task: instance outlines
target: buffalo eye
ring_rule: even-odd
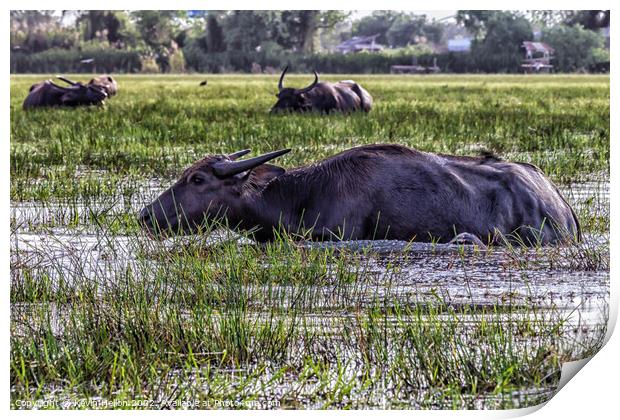
[[[202,185],[205,181],[205,180],[201,175],[195,174],[197,175],[193,175],[190,179],[190,183],[196,185]]]

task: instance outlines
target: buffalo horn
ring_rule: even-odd
[[[55,76],[60,80],[61,80],[71,85],[77,85],[78,83],[59,75]]]
[[[236,162],[232,162],[228,161],[224,162],[219,162],[213,165],[214,172],[217,176],[224,177],[232,176],[254,168],[268,161],[285,154],[291,151],[291,149],[285,149],[276,151],[252,158]]]
[[[228,158],[233,161],[245,155],[251,151],[251,149],[243,149],[245,150],[241,150],[228,155]]]
[[[283,83],[284,77],[288,69],[288,66],[286,66],[281,75],[279,81],[278,86],[278,90],[281,91],[282,91],[283,87]]]
[[[296,90],[296,93],[299,94],[307,93],[315,87],[319,80],[319,77],[316,71],[314,71],[315,79],[313,83],[307,87],[300,89]]]

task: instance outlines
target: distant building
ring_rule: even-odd
[[[471,49],[472,38],[456,38],[448,40],[448,51],[453,52],[469,52]]]
[[[547,73],[551,71],[553,67],[550,62],[553,58],[554,49],[546,43],[540,42],[524,41],[522,47],[525,51],[525,57],[521,66],[525,73],[536,73],[545,72]]]
[[[384,47],[376,42],[376,38],[381,34],[377,34],[369,36],[357,36],[345,41],[335,47],[341,54],[355,53],[363,51],[376,52],[381,51]]]

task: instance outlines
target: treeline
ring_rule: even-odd
[[[311,72],[316,69],[324,73],[353,73],[366,74],[389,73],[392,65],[408,65],[412,63],[412,54],[406,50],[401,52],[388,54],[363,52],[355,54],[323,53],[308,54],[290,53],[284,55],[270,56],[259,53],[228,52],[207,54],[199,52],[185,54],[185,67],[189,72],[210,73],[249,72],[254,68],[266,73],[270,68],[279,73],[286,65],[298,72]],[[86,53],[72,50],[53,49],[33,54],[15,53],[11,55],[11,73],[157,73],[157,66],[150,63],[150,69],[143,69],[144,60],[139,51],[126,51],[98,49],[90,50]],[[447,52],[438,54],[432,53],[415,54],[418,65],[427,66],[437,64],[443,72],[460,73],[475,73],[481,71],[473,55]],[[94,58],[96,64],[84,63],[79,62],[85,57]]]
[[[229,72],[225,69],[248,69],[257,64],[263,69],[276,69],[280,72],[286,65],[298,72],[306,72],[311,73],[314,69],[324,73],[349,73],[366,74],[389,73],[392,65],[410,65],[414,56],[418,65],[431,66],[435,63],[445,72],[464,73],[479,72],[471,55],[458,53],[425,53],[417,52],[411,53],[408,49],[394,53],[378,53],[362,52],[355,54],[324,53],[306,54],[291,53],[283,55],[273,56],[257,53],[244,54],[240,53],[203,54],[199,53],[195,55],[185,54],[187,65],[198,72],[212,73]]]
[[[286,65],[300,72],[314,70],[331,73],[387,73],[392,65],[420,64],[428,67],[436,62],[443,72],[463,73],[468,72],[518,72],[524,53],[520,46],[523,41],[533,40],[534,28],[540,28],[537,37],[555,48],[555,72],[588,71],[609,60],[609,50],[598,28],[609,24],[609,11],[544,11],[534,12],[462,11],[457,12],[456,22],[440,22],[406,12],[376,11],[357,20],[351,20],[348,13],[336,11],[131,11],[75,11],[59,13],[48,11],[11,11],[11,73],[89,72],[204,72],[208,73],[278,71]],[[347,54],[331,52],[338,43],[353,36],[378,35],[377,41],[386,47],[382,52]],[[471,51],[458,53],[446,51],[447,40],[454,37],[471,37]]]
[[[94,71],[104,73],[133,73],[142,72],[142,52],[135,50],[130,51],[105,48],[97,48],[82,50],[73,50],[55,48],[36,53],[11,52],[10,65],[11,73],[90,73]],[[88,60],[93,58],[93,62],[82,63],[82,60]]]

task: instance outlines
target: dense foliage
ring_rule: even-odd
[[[11,73],[88,72],[211,72],[216,73],[262,71],[267,67],[279,69],[288,64],[298,71],[308,71],[315,68],[322,72],[354,73],[387,73],[393,64],[433,63],[434,58],[443,72],[519,73],[524,53],[521,47],[522,41],[535,39],[534,28],[542,27],[542,39],[557,50],[553,63],[557,72],[587,71],[608,60],[608,47],[598,30],[609,22],[609,11],[535,11],[527,12],[458,10],[455,20],[440,21],[408,12],[377,11],[354,20],[349,13],[337,11],[99,11],[11,11]],[[354,36],[377,35],[376,42],[386,47],[380,54],[341,54],[333,51],[339,43]],[[472,38],[471,51],[457,54],[447,52],[447,40],[459,38]]]
[[[582,71],[592,67],[597,63],[603,61],[609,61],[609,53],[603,47],[602,39],[595,33],[578,26],[555,26],[545,30],[542,35],[542,39],[549,44],[554,46],[556,59],[555,64],[566,71]]]

